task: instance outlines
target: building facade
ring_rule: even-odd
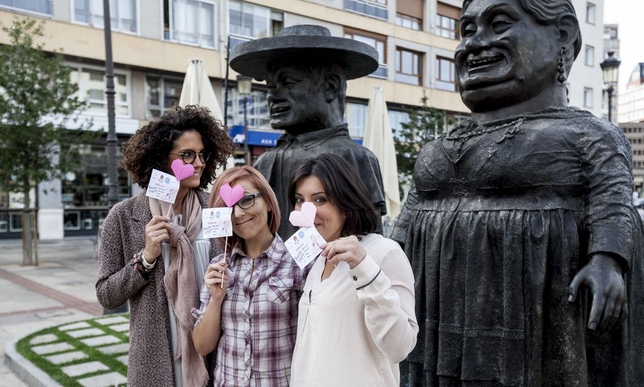
[[[202,58],[234,140],[243,143],[243,105],[236,91],[234,71],[228,69],[226,60],[228,48],[247,40],[275,35],[284,27],[299,24],[318,24],[329,28],[333,36],[340,36],[361,41],[374,47],[379,55],[380,67],[372,75],[348,82],[346,116],[352,137],[359,142],[364,132],[368,100],[374,86],[382,86],[388,106],[390,120],[394,130],[408,119],[408,109],[420,106],[422,97],[427,95],[429,107],[445,112],[451,125],[470,114],[458,95],[453,55],[460,38],[459,23],[461,0],[120,0],[112,3],[111,22],[116,94],[116,131],[120,142],[124,141],[143,125],[161,114],[178,101],[189,59]],[[82,97],[90,103],[90,108],[82,114],[92,118],[96,128],[107,128],[107,113],[105,93],[105,54],[102,0],[1,0],[0,5],[0,23],[10,26],[14,17],[32,17],[46,19],[44,49],[62,49]],[[77,171],[60,180],[42,183],[32,204],[39,208],[39,239],[59,239],[66,236],[95,234],[107,212],[107,159],[104,138],[82,150],[85,157]],[[590,2],[574,0],[581,26],[585,44],[569,78],[570,103],[601,115],[601,87],[602,19],[603,1]],[[272,130],[269,125],[265,84],[255,82],[246,107],[252,156],[256,157],[273,146],[280,133]],[[21,196],[1,192],[0,186],[0,238],[20,238]],[[119,198],[125,199],[139,192],[139,188],[131,184],[125,171],[119,171]],[[8,44],[8,37],[0,33],[0,44]]]

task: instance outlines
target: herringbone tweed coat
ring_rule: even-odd
[[[108,309],[115,309],[129,300],[130,314],[130,347],[128,361],[128,386],[174,387],[174,376],[171,353],[171,335],[169,326],[168,305],[163,279],[164,271],[162,262],[158,263],[151,273],[147,282],[129,263],[134,255],[145,247],[145,227],[152,217],[147,196],[144,191],[137,196],[117,204],[111,209],[103,224],[99,257],[99,273],[96,285],[97,298],[101,305]],[[203,208],[207,207],[208,193],[198,191],[198,197]],[[217,244],[212,240],[211,258],[221,253]],[[212,376],[212,367],[208,366],[208,373]]]

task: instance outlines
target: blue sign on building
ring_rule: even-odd
[[[264,131],[248,130],[248,144],[250,145],[272,147],[276,146],[277,139],[281,136],[282,132],[270,131]],[[229,133],[235,143],[240,144],[244,143],[244,129],[242,125],[235,125],[230,128]]]

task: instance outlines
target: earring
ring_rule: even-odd
[[[565,74],[565,65],[564,61],[565,47],[562,47],[560,54],[560,58],[559,58],[557,71],[558,73],[557,79],[561,84],[565,83],[567,78]]]

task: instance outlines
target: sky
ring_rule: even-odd
[[[618,58],[622,61],[619,69],[620,73],[619,86],[619,90],[623,91],[630,75],[637,63],[644,62],[644,1],[640,0],[604,0],[604,24],[619,24],[618,36],[620,41],[620,54]]]

